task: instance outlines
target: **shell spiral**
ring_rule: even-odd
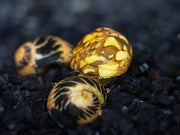
[[[97,77],[102,78],[109,78],[113,77],[118,76],[126,72],[131,62],[133,53],[132,48],[128,40],[123,35],[116,31],[109,28],[98,28],[93,31],[82,38],[82,39],[77,45],[74,49],[72,55],[72,59],[70,64],[71,68],[76,70],[83,74],[84,75]]]
[[[101,110],[101,108],[104,104],[107,97],[107,94],[104,88],[101,84],[99,84],[93,80],[85,77],[78,76],[74,76],[65,79],[56,84],[51,91],[49,95],[47,105],[48,111],[53,120],[55,120],[58,125],[62,127],[65,126],[71,126],[80,125],[91,122],[98,117]]]

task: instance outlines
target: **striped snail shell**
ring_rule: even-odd
[[[20,46],[17,50],[14,57],[15,64],[17,72],[22,76],[33,74],[42,74],[47,67],[54,64],[65,64],[65,65],[69,63],[71,59],[72,55],[72,51],[71,44],[62,39],[58,37],[49,35],[50,36],[38,37],[32,41],[29,41]]]
[[[101,112],[101,108],[104,104],[107,97],[107,94],[104,88],[101,84],[99,84],[93,80],[85,77],[79,76],[74,76],[65,79],[59,82],[54,86],[49,95],[47,105],[48,111],[53,120],[61,127],[65,126],[68,127],[73,127],[77,125],[80,125],[91,122],[98,117],[100,112]]]
[[[98,28],[93,31],[82,38],[82,39],[77,45],[74,49],[72,53],[72,59],[70,65],[72,69],[74,69],[87,76],[93,76],[99,78],[109,78],[113,77],[118,76],[126,72],[131,62],[133,53],[132,48],[128,40],[123,35],[116,31],[109,28]]]

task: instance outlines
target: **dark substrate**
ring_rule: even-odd
[[[59,0],[44,1],[4,0],[0,0],[0,47],[0,135],[58,135],[62,134],[77,135],[83,134],[92,135],[107,135],[111,134],[115,135],[119,134],[130,135],[144,135],[149,134],[178,135],[180,132],[180,24],[180,2],[177,0],[166,0],[152,1],[148,2],[143,0],[136,2],[132,0],[123,1],[117,0],[99,0],[95,1],[81,0],[67,2],[66,0],[58,1]],[[122,33],[128,38],[132,45],[134,54],[132,63],[127,73],[119,77],[117,81],[109,86],[111,89],[106,104],[103,109],[102,115],[92,123],[87,124],[71,129],[58,127],[52,120],[48,114],[46,106],[47,98],[50,91],[54,84],[62,79],[62,77],[72,70],[67,67],[62,67],[48,71],[42,78],[42,82],[38,77],[34,75],[22,77],[17,74],[14,67],[13,56],[16,49],[20,44],[37,36],[50,34],[59,36],[76,45],[82,36],[96,28],[104,26],[110,27]]]

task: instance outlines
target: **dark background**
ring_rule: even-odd
[[[18,134],[23,135],[32,134],[36,135],[67,134],[89,134],[98,134],[128,134],[132,135],[143,134],[163,134],[167,135],[172,134],[177,135],[180,131],[180,36],[180,0],[150,0],[148,1],[142,0],[85,0],[0,0],[0,135],[14,135]],[[120,32],[126,36],[132,45],[134,54],[131,66],[127,73],[119,77],[117,84],[112,83],[111,91],[108,95],[108,99],[101,116],[95,122],[78,127],[74,129],[61,129],[52,121],[47,112],[46,103],[48,94],[54,83],[59,81],[59,77],[69,72],[71,70],[63,67],[58,70],[54,70],[50,71],[42,78],[44,83],[40,84],[36,76],[19,77],[15,70],[13,61],[14,53],[18,46],[27,41],[43,35],[54,35],[59,36],[66,40],[75,46],[82,37],[93,30],[98,27],[109,27]]]

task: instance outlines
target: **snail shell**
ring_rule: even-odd
[[[72,55],[72,59],[70,64],[71,68],[76,70],[83,74],[84,75],[92,76],[102,78],[109,78],[113,77],[118,76],[126,72],[131,62],[133,53],[132,48],[128,40],[123,35],[116,31],[109,28],[98,28],[93,31],[85,36],[83,38],[77,45],[74,49]]]
[[[70,62],[72,55],[72,49],[70,43],[69,43],[62,39],[58,37],[54,36],[46,36],[44,37],[37,37],[34,41],[30,41],[25,43],[18,48],[15,54],[14,59],[16,68],[18,73],[22,76],[28,75],[31,74],[35,74],[35,73],[39,74],[43,73],[44,69],[48,66],[54,64],[67,64]]]
[[[56,84],[51,91],[49,95],[47,105],[48,111],[53,120],[57,122],[59,126],[64,127],[62,126],[73,127],[76,125],[80,125],[91,122],[98,117],[101,110],[101,108],[104,104],[107,97],[107,94],[104,88],[101,84],[96,83],[94,80],[87,78],[79,76],[74,76],[65,79]]]

